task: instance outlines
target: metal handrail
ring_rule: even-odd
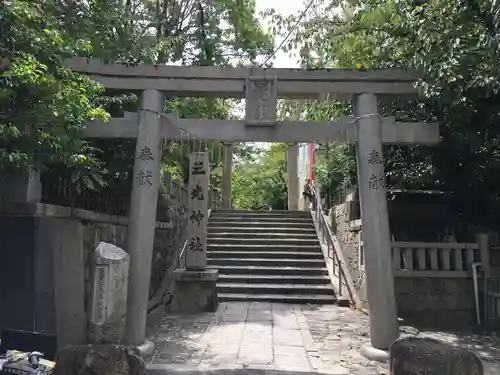
[[[327,219],[324,214],[321,199],[314,185],[311,186],[312,195],[312,207],[310,207],[311,215],[316,219],[318,231],[318,234],[324,245],[327,245],[327,255],[333,262],[333,273],[336,277],[338,281],[337,289],[336,291],[340,296],[344,296],[344,289],[346,289],[347,293],[346,297],[348,298],[351,304],[357,307],[361,307],[361,302],[354,287],[354,283],[339,241],[333,233]]]
[[[184,243],[178,258],[177,261],[177,269],[182,268],[181,265],[181,260],[184,259],[184,255],[188,242],[187,238],[184,242]]]

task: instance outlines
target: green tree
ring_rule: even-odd
[[[262,150],[256,150],[248,158],[240,160],[235,166],[233,176],[233,195],[234,205],[236,208],[257,210],[264,210],[269,208],[276,209],[285,209],[287,206],[287,193],[286,144],[271,144],[268,149]]]
[[[500,191],[500,164],[498,144],[499,135],[498,120],[499,107],[498,40],[499,11],[498,4],[480,0],[436,0],[405,2],[394,0],[378,0],[339,2],[313,0],[305,14],[283,19],[269,11],[275,26],[281,33],[292,30],[287,48],[299,47],[302,66],[310,68],[344,68],[353,69],[398,67],[415,69],[423,77],[418,83],[421,94],[419,100],[386,102],[381,108],[382,115],[395,115],[405,120],[427,120],[440,122],[442,141],[435,147],[386,147],[386,168],[390,183],[406,188],[437,188],[454,192],[458,202],[457,210],[476,222],[487,222],[498,218]],[[308,116],[324,116],[329,113],[321,106],[317,108],[306,102],[303,107]],[[333,103],[334,108],[341,104],[344,112],[350,112],[349,104]]]
[[[353,147],[349,145],[341,143],[325,143],[318,148],[315,155],[315,176],[316,182],[320,184],[322,194],[328,204],[337,202],[341,197],[345,197],[345,193],[356,184],[356,167],[355,152]]]
[[[0,75],[0,169],[2,175],[13,169],[41,168],[49,163],[60,162],[73,166],[93,169],[98,161],[94,150],[80,138],[80,131],[86,122],[95,118],[106,118],[107,114],[98,104],[97,99],[103,92],[102,87],[86,78],[63,68],[60,63],[61,58],[70,57],[84,51],[84,48],[69,37],[65,29],[53,18],[45,15],[40,5],[32,2],[17,1],[8,7],[4,1],[0,5],[0,54],[1,58]]]
[[[89,41],[93,48],[90,56],[128,63],[180,63],[184,65],[247,65],[253,63],[257,55],[270,53],[272,46],[272,40],[268,34],[264,33],[255,17],[254,1],[189,1],[169,0],[165,1],[129,0],[126,2],[118,1],[77,2],[81,22],[72,23],[72,35]],[[225,119],[230,116],[230,111],[234,104],[232,100],[208,98],[172,98],[168,99],[168,111],[176,111],[181,118]],[[183,180],[187,178],[187,156],[198,142],[175,142],[165,150],[163,159],[164,169],[173,173],[174,177]],[[100,140],[92,143],[98,148],[105,151],[111,157],[106,159],[106,164],[116,164],[115,151],[117,141]],[[106,98],[107,103],[106,108],[121,112],[126,104],[132,112],[138,109],[138,98],[121,106],[116,97]],[[133,164],[134,141],[120,141],[129,156],[122,159],[121,170],[125,164],[130,173]],[[59,15],[71,22],[76,11],[72,8],[59,11]],[[214,150],[219,147],[218,142],[211,142],[207,147]],[[122,173],[123,178],[130,178],[129,173]]]
[[[83,187],[92,188],[111,183],[118,188],[125,186],[121,181],[129,181],[133,163],[134,140],[112,140],[106,139],[83,141],[80,134],[83,124],[93,117],[106,117],[106,111],[118,117],[125,111],[137,111],[139,98],[128,93],[118,92],[103,92],[102,88],[83,77],[64,70],[61,66],[61,59],[82,56],[131,64],[144,63],[180,63],[184,65],[249,65],[260,55],[270,54],[273,39],[262,30],[255,17],[254,1],[227,1],[129,0],[93,1],[71,0],[67,1],[45,0],[35,3],[25,0],[18,0],[9,8],[2,3],[2,22],[1,57],[10,61],[10,65],[2,69],[2,126],[0,134],[3,165],[36,168],[50,167],[53,176],[72,175],[74,180],[84,179]],[[229,117],[233,102],[226,99],[168,98],[169,110],[176,110],[182,118],[191,117],[212,119]],[[184,141],[182,146],[168,148],[164,156],[165,170],[172,169],[179,178],[186,178],[186,154],[194,148]],[[25,108],[27,100],[38,105],[36,109],[20,116],[12,113],[11,108]],[[27,132],[22,126],[30,123],[31,132]],[[26,91],[31,95],[23,102]],[[34,85],[40,90],[27,89]]]

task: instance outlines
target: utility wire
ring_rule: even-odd
[[[288,39],[297,28],[300,22],[303,18],[314,2],[314,0],[311,0],[306,7],[297,20],[292,28],[281,42],[279,45],[265,61],[259,65],[259,67],[263,67],[270,60],[276,55],[276,53],[280,51]]]

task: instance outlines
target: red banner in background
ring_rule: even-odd
[[[310,167],[309,176],[310,181],[314,181],[314,170],[315,158],[315,154],[316,144],[312,143],[309,145],[310,159],[309,157],[310,163],[309,162]]]

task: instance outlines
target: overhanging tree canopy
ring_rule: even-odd
[[[481,0],[436,0],[405,2],[394,0],[376,0],[340,2],[313,0],[304,16],[298,15],[284,19],[272,14],[275,27],[282,30],[294,28],[288,47],[299,46],[301,66],[312,68],[336,67],[357,69],[362,68],[405,67],[422,71],[423,79],[418,83],[422,92],[421,101],[409,103],[396,102],[384,105],[382,114],[395,114],[406,119],[425,119],[439,122],[441,126],[442,142],[433,150],[423,147],[402,148],[393,146],[386,149],[386,170],[391,182],[407,188],[436,188],[454,192],[457,198],[457,211],[465,213],[470,221],[487,223],[497,218],[500,211],[500,182],[499,115],[500,111],[498,49],[500,10],[498,3]],[[345,103],[305,103],[303,111],[308,117],[326,119],[352,110]],[[325,168],[331,170],[338,159],[334,158],[326,162]]]
[[[0,6],[1,27],[0,56],[11,61],[9,66],[2,66],[0,73],[0,114],[0,169],[34,167],[40,169],[57,164],[57,173],[84,174],[87,188],[118,179],[127,179],[132,164],[133,142],[122,140],[115,141],[103,140],[82,141],[80,137],[82,126],[90,119],[97,116],[118,115],[125,110],[136,110],[138,99],[133,95],[114,92],[104,93],[101,87],[85,78],[62,69],[60,63],[61,59],[76,56],[92,57],[127,63],[180,63],[186,65],[220,65],[251,64],[258,55],[267,55],[272,47],[272,39],[262,30],[256,19],[253,1],[193,1],[174,0],[162,1],[136,0],[89,1],[71,0],[45,0],[38,2],[18,0],[8,7],[4,1]],[[169,98],[169,109],[178,111],[182,117],[228,118],[232,102],[210,99],[183,99]],[[166,157],[165,163],[182,172],[184,166],[175,153]]]

